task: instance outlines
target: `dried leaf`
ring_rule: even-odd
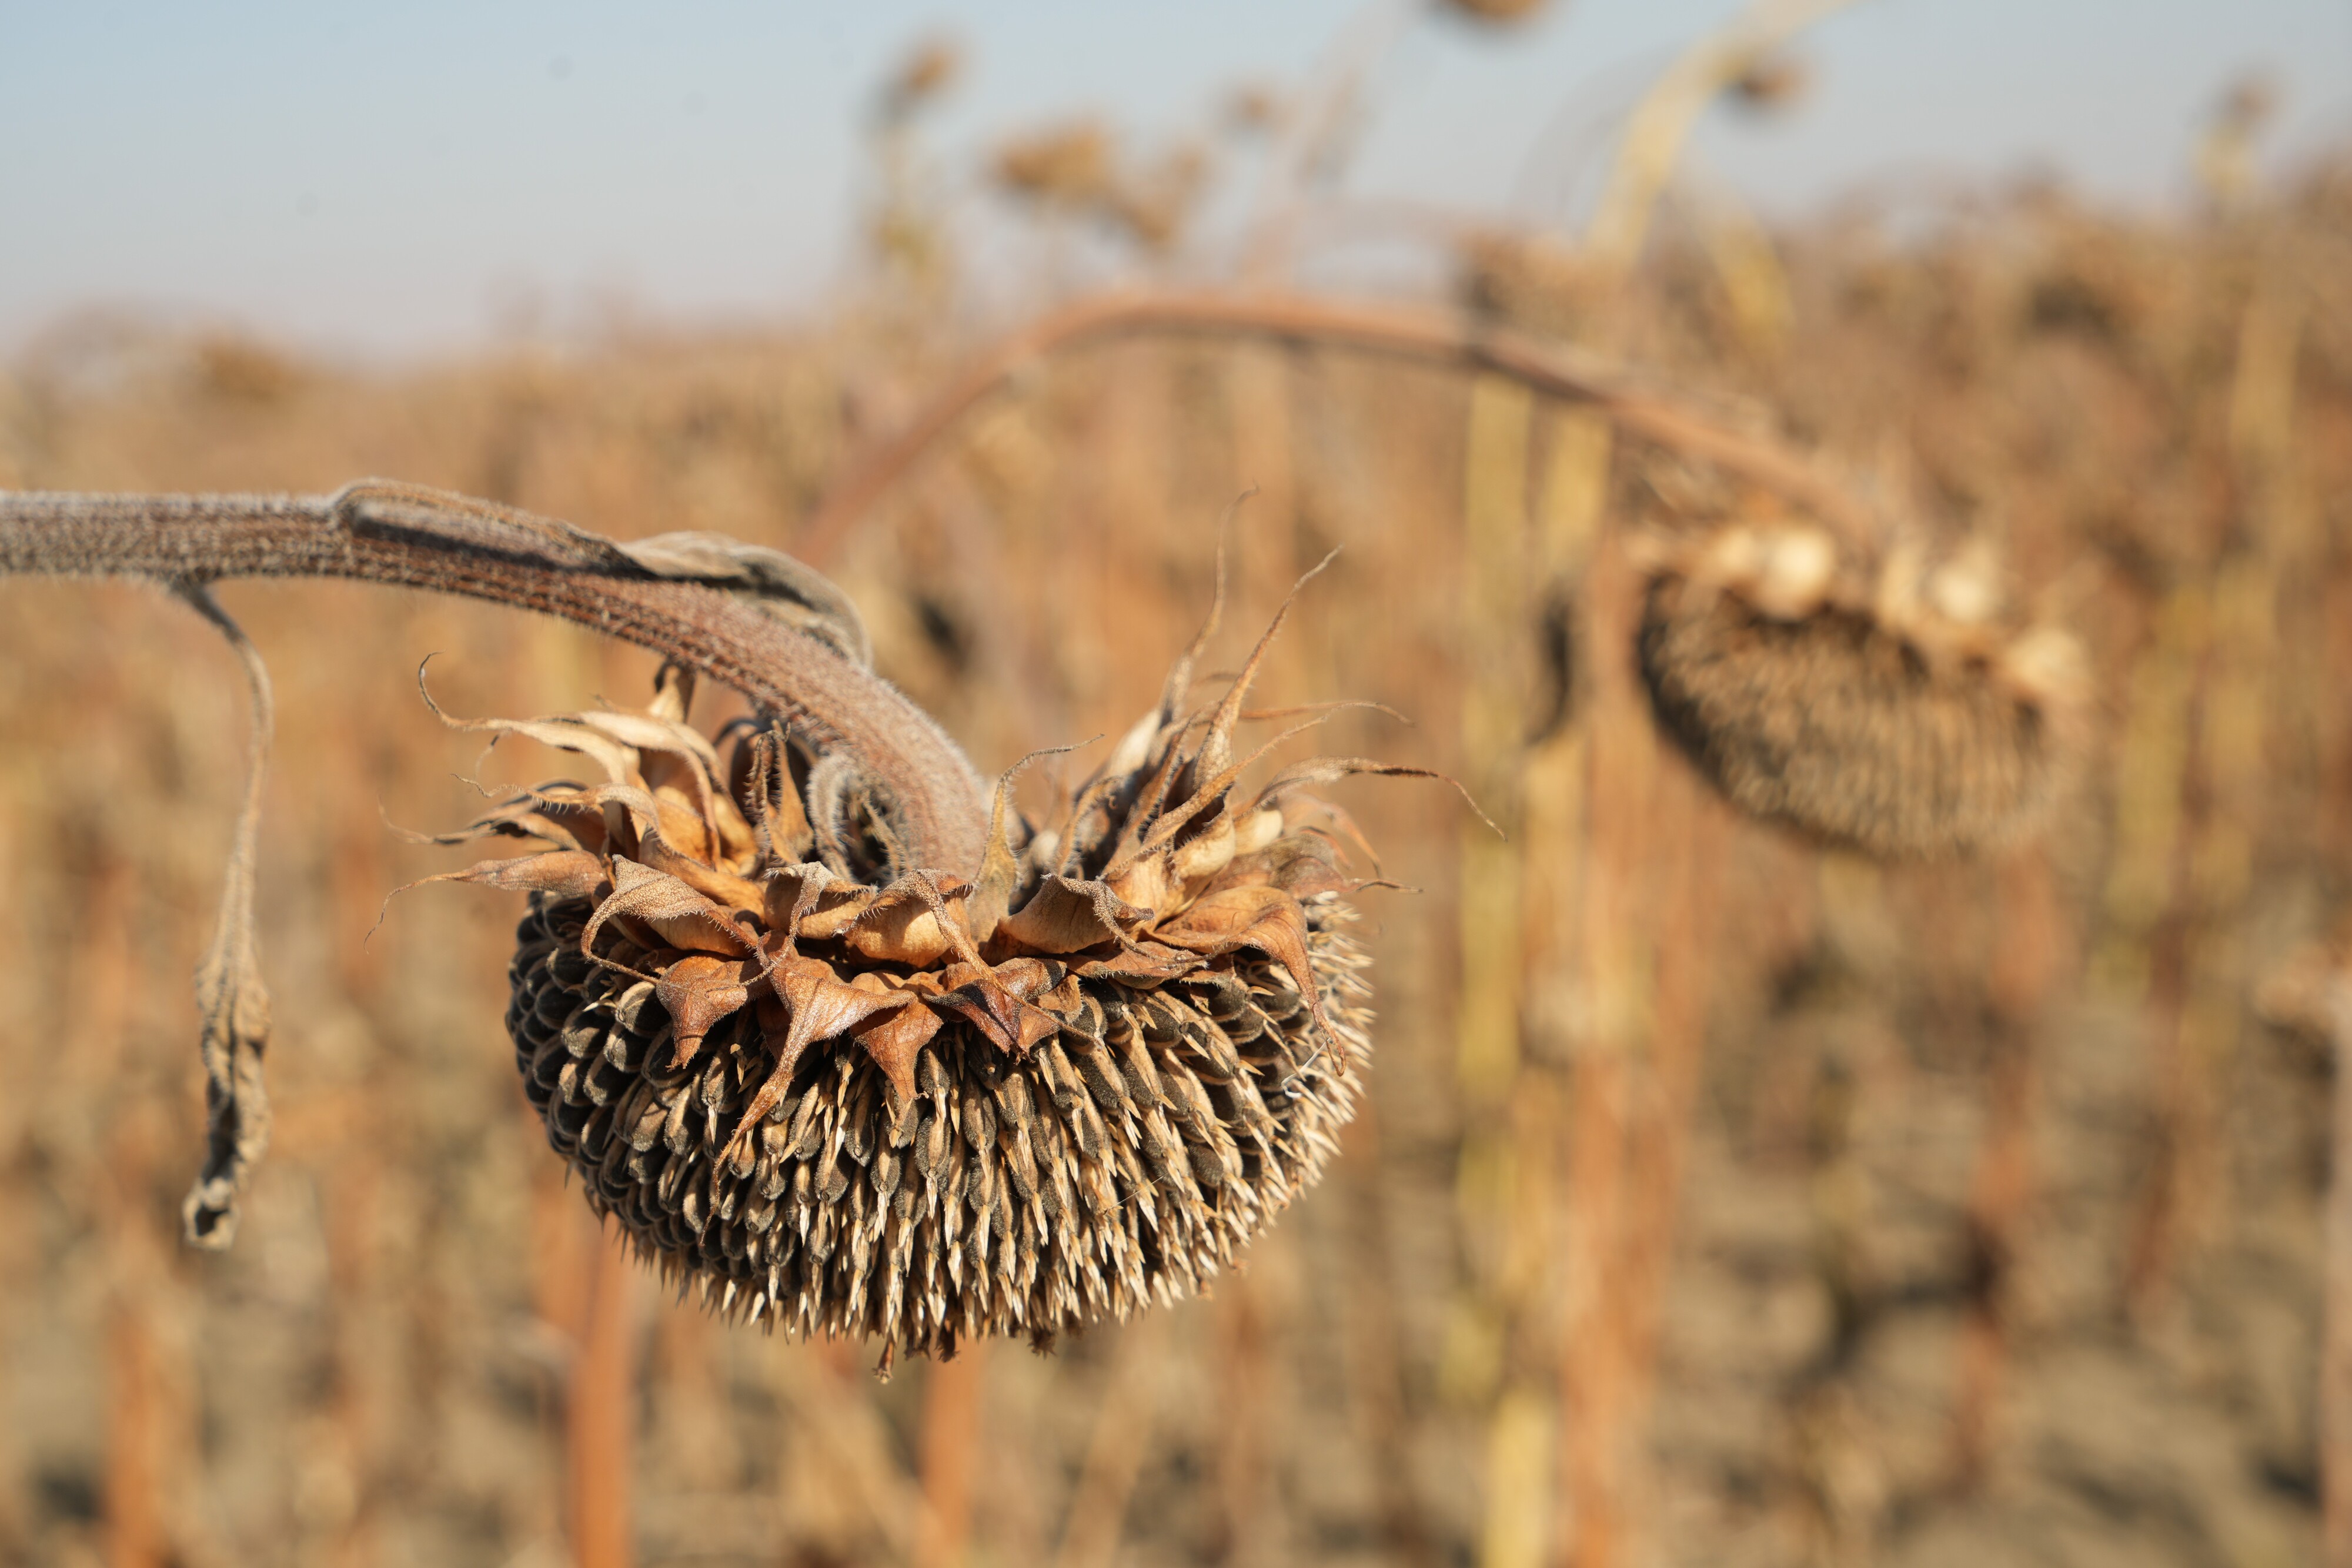
[[[249,1172],[268,1147],[270,1121],[263,1069],[270,1026],[269,998],[257,967],[253,915],[255,867],[264,774],[275,723],[271,685],[258,653],[241,629],[199,583],[174,582],[173,590],[218,629],[239,657],[247,676],[251,716],[247,788],[233,837],[215,938],[197,971],[195,988],[200,1017],[200,1050],[206,1074],[206,1152],[200,1172],[182,1207],[184,1233],[192,1245],[223,1249],[233,1240],[238,1219],[237,1201]]]
[[[903,879],[877,895],[841,935],[845,946],[870,961],[904,963],[918,968],[929,967],[952,951],[961,956],[971,948],[971,940],[943,900],[964,898],[971,890],[958,878],[951,888],[935,889],[929,883]]]
[[[1156,942],[1143,941],[1133,949],[1104,958],[1087,961],[1074,967],[1071,973],[1085,978],[1163,981],[1171,980],[1199,969],[1206,961],[1199,955]]]
[[[672,1020],[676,1062],[681,1065],[691,1061],[712,1029],[750,1003],[749,981],[759,977],[755,966],[747,977],[745,963],[692,952],[669,966],[656,981],[655,996]]]
[[[458,882],[509,891],[545,893],[560,898],[598,898],[610,886],[603,857],[576,849],[479,862],[465,870],[429,875],[394,889],[384,899],[370,935],[382,925],[394,901],[411,890],[434,883]]]
[[[765,920],[772,942],[780,943],[782,952],[793,953],[801,936],[821,940],[836,936],[870,904],[876,895],[875,890],[840,878],[822,862],[810,862],[785,867],[771,874],[765,885]]]
[[[905,874],[882,890],[843,932],[844,943],[873,958],[891,958],[898,943],[909,952],[928,952],[922,959],[899,959],[927,967],[951,951],[964,963],[980,963],[980,956],[970,936],[948,904],[969,896],[970,885],[958,876],[917,870]],[[924,914],[931,917],[927,925],[919,917]]]
[[[644,787],[634,753],[583,725],[572,716],[553,716],[526,720],[490,718],[466,720],[450,717],[432,698],[424,678],[429,657],[418,666],[417,682],[423,699],[433,715],[448,727],[467,733],[517,734],[549,746],[587,757],[604,768],[611,783]]]
[[[791,956],[777,961],[768,977],[790,1015],[789,1030],[780,1040],[771,1033],[765,1040],[777,1062],[732,1132],[721,1159],[730,1158],[766,1113],[785,1096],[799,1059],[812,1042],[842,1035],[879,1012],[918,1005],[906,992],[880,995],[837,980],[831,967],[821,960]]]
[[[1325,1012],[1308,956],[1305,915],[1296,897],[1271,884],[1231,888],[1200,899],[1174,921],[1153,933],[1162,942],[1214,957],[1245,946],[1257,948],[1283,966],[1306,998],[1316,1020],[1344,1062],[1345,1046]]]
[[[1127,904],[1153,913],[1171,907],[1176,883],[1171,873],[1170,852],[1162,851],[1131,861],[1121,870],[1106,873],[1102,883]]]
[[[562,850],[601,850],[605,839],[600,816],[583,810],[554,808],[545,810],[535,809],[545,803],[532,794],[506,803],[478,818],[463,829],[436,834],[419,833],[386,821],[387,828],[411,843],[455,846],[493,836],[534,840]]]
[[[804,859],[814,841],[798,790],[781,764],[783,734],[780,725],[769,731],[752,736],[747,745],[739,750],[737,768],[742,773],[739,791],[751,805],[755,819],[753,831],[761,864],[789,863]]]
[[[1043,966],[1034,959],[1014,959],[992,971],[976,964],[958,965],[940,977],[947,989],[930,1004],[963,1018],[1001,1050],[1015,1057],[1025,1057],[1035,1046],[1059,1031],[1059,1020],[1024,999],[1023,992],[1034,996],[1051,987]]]
[[[918,1055],[942,1026],[941,1019],[927,1006],[908,1005],[877,1015],[854,1027],[851,1033],[894,1085],[902,1103],[915,1094],[914,1069]]]
[[[1319,831],[1300,831],[1285,836],[1265,849],[1235,857],[1202,892],[1202,898],[1243,887],[1271,885],[1303,900],[1328,892],[1344,892],[1358,884],[1341,873],[1334,858],[1336,851]]]
[[[1130,945],[1128,932],[1150,918],[1153,911],[1126,904],[1102,882],[1048,876],[1022,908],[1001,924],[999,935],[1034,952],[1055,955],[1075,953],[1108,942]]]
[[[659,832],[660,809],[648,792],[636,787],[622,784],[586,786],[562,782],[521,789],[520,799],[559,812],[595,812],[601,823],[604,850],[634,855],[645,835]]]
[[[1263,660],[1305,585],[1328,567],[1339,552],[1336,548],[1297,580],[1229,688],[1210,722],[1208,732],[1195,758],[1194,777],[1219,775],[1227,769],[1231,757],[1230,736]]]
[[[639,859],[649,867],[675,877],[724,907],[762,915],[766,908],[765,889],[758,883],[713,867],[672,848],[659,834],[648,836],[639,845]]]
[[[1019,774],[1032,762],[1044,756],[1066,753],[1094,743],[1090,740],[1077,745],[1037,749],[1023,757],[1000,776],[993,796],[987,847],[971,901],[966,907],[967,920],[975,942],[987,943],[1002,921],[1022,877],[1022,864],[1011,841],[1008,822],[1014,814],[1009,810],[1011,789]]]
[[[614,892],[599,904],[583,929],[579,944],[583,952],[593,952],[595,935],[609,920],[626,915],[648,927],[671,945],[686,950],[740,956],[753,950],[752,941],[728,918],[722,907],[677,879],[615,854],[611,861]]]

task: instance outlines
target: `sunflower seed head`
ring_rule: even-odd
[[[1649,541],[1649,585],[1637,642],[1641,670],[1660,721],[1700,768],[1742,810],[1829,842],[1895,858],[1973,852],[2009,843],[2038,828],[2067,788],[2079,750],[2083,699],[2078,645],[2055,626],[2023,626],[2002,615],[1995,561],[1980,542],[1935,562],[1916,548],[1897,546],[1865,566],[1821,530],[1792,523],[1771,528],[1729,527],[1689,542]]]
[[[530,893],[512,962],[509,1027],[526,1093],[597,1209],[617,1219],[639,1252],[725,1314],[807,1333],[872,1335],[907,1352],[944,1354],[972,1335],[1024,1334],[1043,1349],[1064,1333],[1192,1292],[1321,1173],[1352,1110],[1369,1051],[1369,994],[1340,851],[1288,798],[1303,786],[1385,767],[1347,758],[1295,764],[1247,792],[1232,746],[1238,696],[1190,716],[1166,703],[1041,825],[1004,812],[977,879],[898,862],[853,770],[739,726],[734,758],[687,726],[676,687],[648,715],[591,714],[499,726],[577,751],[604,770],[603,783],[544,785],[483,820],[478,832],[512,834],[526,817],[554,847],[447,877]]]

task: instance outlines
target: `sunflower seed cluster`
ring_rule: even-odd
[[[1656,556],[1636,644],[1640,665],[1661,724],[1737,807],[1817,839],[1895,858],[1996,848],[2033,829],[2064,792],[2079,745],[2079,654],[2071,639],[2052,628],[2021,628],[2001,620],[1988,561],[1965,556],[1933,566],[1898,550],[1866,572],[1819,530],[1792,525],[1769,530],[1738,527]]]
[[[1032,823],[1012,807],[1013,770],[997,785],[981,864],[950,869],[911,863],[886,805],[844,752],[821,753],[776,727],[739,720],[710,738],[684,724],[690,691],[666,684],[651,712],[472,721],[459,727],[524,736],[593,761],[604,781],[554,780],[520,792],[446,842],[503,836],[541,847],[440,877],[530,894],[512,965],[509,1029],[525,1088],[554,1146],[643,1255],[721,1312],[798,1333],[875,1336],[892,1353],[947,1354],[974,1334],[1024,1334],[1042,1348],[1065,1331],[1191,1293],[1223,1267],[1328,1163],[1369,1059],[1367,958],[1348,935],[1358,882],[1311,787],[1361,774],[1423,773],[1356,757],[1295,760],[1251,789],[1239,780],[1308,719],[1242,756],[1232,739],[1271,629],[1221,699],[1188,708],[1196,641],[1149,711],[1104,761]]]
[[[771,1064],[748,1012],[713,1030],[690,1065],[675,1064],[670,1021],[647,983],[593,961],[578,947],[591,905],[539,895],[519,928],[508,1023],[523,1083],[555,1149],[582,1174],[590,1200],[670,1277],[697,1282],[728,1313],[805,1333],[861,1334],[935,1354],[974,1334],[1024,1334],[1042,1347],[1065,1329],[1190,1294],[1323,1170],[1360,1087],[1352,1067],[1369,1057],[1366,957],[1343,930],[1355,913],[1337,894],[1306,900],[1313,974],[1350,1065],[1318,1036],[1313,1010],[1283,965],[1243,955],[1162,985],[1082,979],[1055,1036],[1016,1060],[961,1022],[941,1029],[917,1058],[915,1095],[903,1098],[874,1062],[856,1051],[811,1052],[751,1141],[729,1152],[730,1134]],[[648,956],[617,940],[600,956],[635,968]]]

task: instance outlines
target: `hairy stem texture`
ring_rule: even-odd
[[[331,497],[0,492],[0,573],[130,575],[194,585],[232,577],[344,578],[443,591],[553,615],[653,651],[743,693],[758,708],[782,716],[820,752],[844,752],[855,758],[894,824],[902,852],[913,864],[968,875],[978,872],[987,832],[986,791],[968,759],[939,726],[896,688],[833,649],[708,585],[655,575],[604,537],[497,506],[398,484],[363,480]]]

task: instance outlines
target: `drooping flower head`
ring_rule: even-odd
[[[1369,1055],[1366,959],[1347,934],[1357,882],[1308,788],[1354,773],[1423,774],[1358,758],[1317,758],[1241,782],[1274,743],[1237,758],[1233,740],[1272,629],[1221,699],[1189,711],[1196,643],[1172,672],[1160,701],[1041,823],[1024,821],[1000,781],[984,862],[971,874],[905,863],[855,768],[780,727],[741,719],[709,738],[685,723],[689,685],[669,671],[653,710],[466,725],[541,740],[593,762],[603,778],[530,789],[449,841],[489,832],[536,841],[536,853],[481,863],[449,879],[527,890],[508,1019],[526,1091],[594,1204],[668,1274],[700,1282],[720,1310],[801,1333],[870,1334],[908,1352],[943,1353],[976,1334],[1023,1333],[1045,1346],[1061,1331],[1191,1293],[1324,1168]]]
[[[1649,579],[1636,648],[1642,671],[1662,725],[1735,806],[1821,841],[1895,859],[1976,852],[2013,842],[2042,823],[2069,786],[2081,743],[2084,699],[2080,649],[2055,626],[2023,623],[2006,609],[1990,552],[1963,548],[1938,559],[1904,541],[1868,554],[1820,528],[1796,520],[1646,541]]]

